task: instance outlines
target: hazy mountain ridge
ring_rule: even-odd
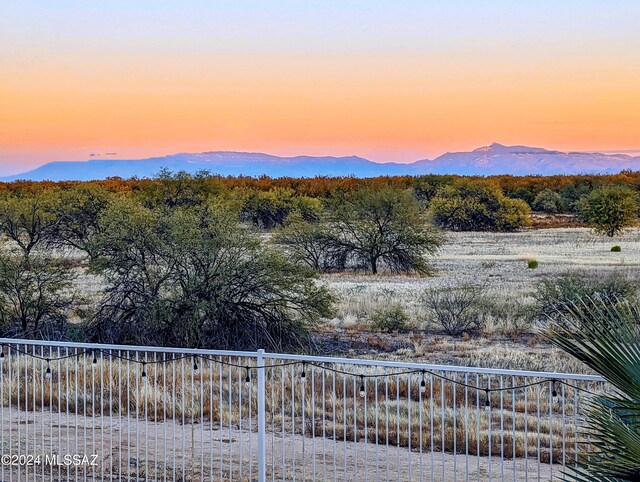
[[[337,157],[329,156],[322,157],[310,156],[281,157],[267,154],[224,151],[197,153],[184,153],[138,160],[92,159],[87,161],[73,162],[58,161],[48,163],[26,173],[0,178],[4,181],[23,180],[41,181],[84,180],[103,179],[109,177],[152,177],[164,168],[174,171],[186,171],[192,173],[203,170],[226,176],[256,176],[285,177],[343,176],[370,177],[385,175],[453,174],[485,176],[501,174],[522,175],[582,174],[611,174],[626,170],[640,170],[640,158],[622,154],[612,154],[577,152],[564,152],[524,146],[508,146],[495,143],[467,152],[446,153],[432,160],[426,159],[407,164],[395,163],[377,163],[358,156]]]
[[[500,174],[523,175],[584,174],[611,174],[626,170],[640,170],[640,157],[634,157],[624,154],[611,154],[580,152],[564,152],[524,146],[507,146],[495,143],[468,152],[446,153],[433,160],[424,159],[413,164],[420,173],[483,175],[496,175]]]

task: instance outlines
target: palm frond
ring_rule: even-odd
[[[567,479],[581,482],[592,481],[640,481],[640,311],[637,306],[605,298],[583,300],[573,304],[568,312],[549,320],[542,333],[553,344],[581,361],[603,377],[614,388],[610,394],[593,396],[586,405],[586,426],[581,434],[584,440],[589,440],[588,448],[577,466],[569,469],[565,474]]]

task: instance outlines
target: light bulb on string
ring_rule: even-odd
[[[194,356],[193,359],[193,371],[194,375],[198,375],[199,373],[199,367],[197,363],[197,356]]]
[[[248,367],[246,367],[246,370],[245,385],[249,388],[251,385],[250,368]]]
[[[486,389],[485,412],[486,411],[488,414],[491,410],[491,404],[490,397],[490,393],[489,389]]]
[[[3,345],[1,346],[0,347],[0,364],[4,362],[5,358],[4,349],[4,345]]]
[[[92,352],[93,357],[92,364],[93,367],[96,367],[98,362],[95,353],[96,352]]]
[[[45,373],[45,379],[50,380],[52,377],[52,372],[50,366],[50,361],[51,360],[47,359],[47,367]]]
[[[361,398],[364,398],[366,394],[364,378],[365,377],[361,375],[360,395]]]
[[[143,382],[146,382],[147,380],[146,363],[147,362],[143,362],[142,367],[141,377]]]
[[[306,380],[306,376],[305,367],[306,365],[304,361],[302,364],[302,371],[300,376],[300,380],[303,384]]]
[[[553,381],[552,384],[552,403],[555,404],[559,403],[559,398],[558,393],[555,386],[555,381]]]
[[[420,385],[420,393],[423,393],[423,395],[426,391],[426,383],[424,373],[423,371],[422,375],[422,379]]]

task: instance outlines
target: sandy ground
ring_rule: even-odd
[[[92,462],[94,453],[96,467],[63,465],[2,466],[2,481],[44,480],[49,481],[90,480],[136,481],[143,480],[199,481],[257,480],[257,434],[246,430],[206,424],[184,425],[170,421],[157,423],[119,417],[88,417],[72,415],[10,411],[3,407],[1,435],[3,454],[76,454],[89,457],[87,463]],[[525,480],[526,475],[533,480],[552,480],[552,471],[557,476],[561,467],[538,464],[536,460],[501,460],[499,452],[493,458],[444,454],[425,446],[422,452],[361,442],[348,442],[286,434],[269,431],[267,435],[267,474],[269,480],[342,480],[346,481],[375,480],[411,481],[428,480],[442,481],[459,480],[492,480]]]

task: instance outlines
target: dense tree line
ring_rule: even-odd
[[[247,191],[270,191],[278,188],[291,190],[298,196],[307,196],[317,198],[328,198],[336,193],[354,191],[367,187],[376,189],[389,187],[401,189],[414,188],[418,196],[429,196],[429,192],[434,193],[438,187],[456,182],[463,179],[474,180],[488,180],[501,190],[507,197],[522,199],[530,205],[537,195],[547,189],[562,194],[568,201],[581,196],[598,187],[609,184],[624,185],[636,191],[640,191],[640,172],[628,171],[610,175],[578,175],[522,176],[502,175],[486,177],[449,175],[397,176],[384,176],[363,179],[352,177],[330,177],[298,178],[284,177],[280,178],[237,176],[222,177],[205,172],[183,177],[183,183],[185,178],[198,179],[201,186],[210,185],[212,190]],[[10,183],[0,182],[0,192],[24,191],[28,190],[35,191],[56,188],[67,188],[77,185],[97,185],[111,192],[149,191],[158,186],[160,181],[164,181],[169,173],[165,172],[154,179],[133,179],[111,178],[105,180],[86,182],[69,181],[61,182],[16,181]]]

